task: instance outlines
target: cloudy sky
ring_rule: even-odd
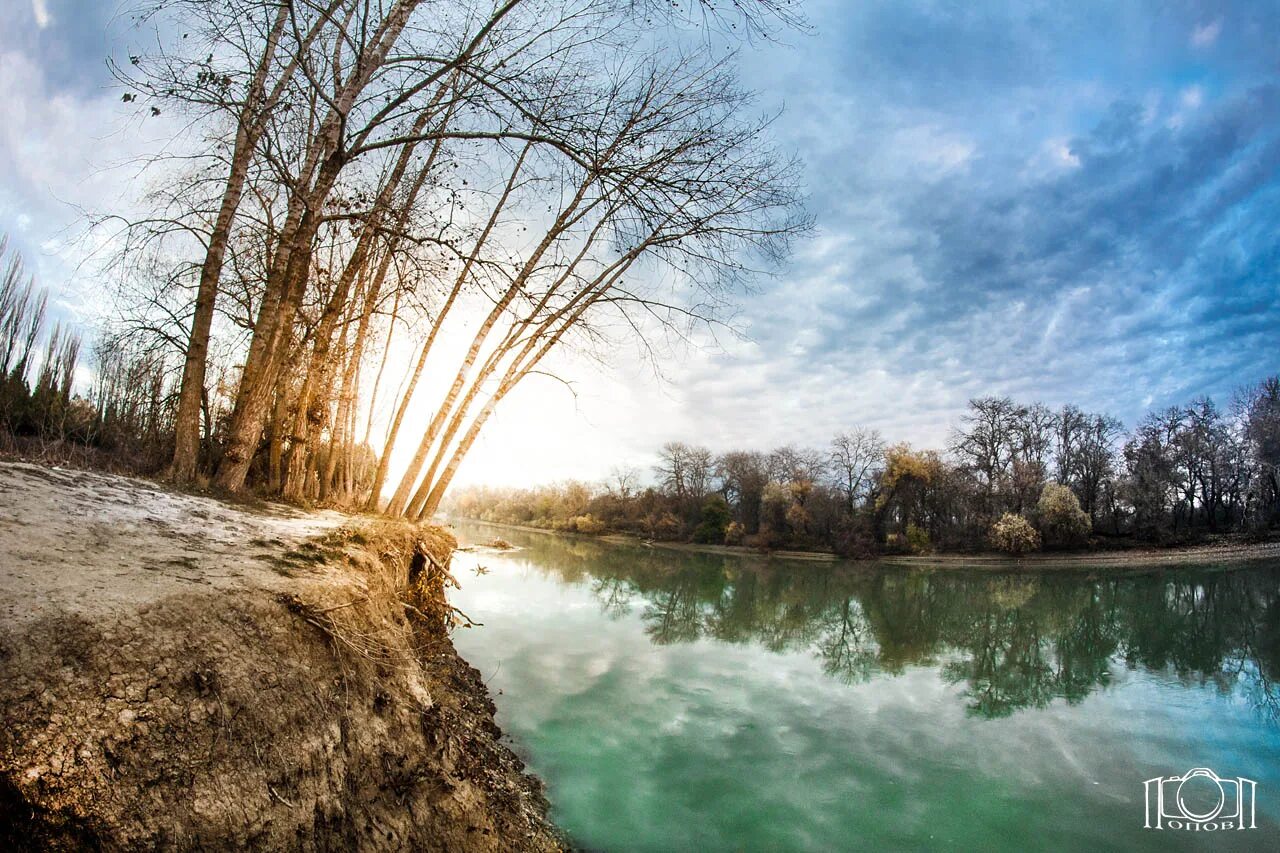
[[[833,431],[855,423],[879,427],[889,438],[938,445],[969,397],[996,393],[1108,411],[1131,423],[1146,410],[1209,393],[1225,403],[1232,388],[1280,369],[1280,3],[1272,2],[873,2],[807,2],[815,32],[743,51],[743,75],[766,109],[785,108],[776,126],[780,141],[804,160],[816,230],[777,279],[763,281],[741,303],[742,339],[722,338],[719,347],[672,352],[659,381],[623,346],[605,367],[570,361],[577,399],[557,384],[530,384],[512,396],[463,470],[463,479],[511,482],[602,476],[615,464],[648,465],[655,446],[673,437],[722,448],[824,443]],[[58,299],[61,314],[91,324],[102,293],[78,263],[85,245],[70,242],[78,204],[100,208],[128,198],[134,173],[117,164],[163,139],[164,124],[126,125],[103,60],[127,47],[110,3],[68,0],[0,0],[6,23],[0,30],[0,223]]]

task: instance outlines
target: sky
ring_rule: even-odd
[[[623,340],[603,363],[565,354],[558,365],[573,387],[534,378],[507,398],[459,474],[459,481],[523,484],[566,478],[601,479],[616,465],[647,469],[663,441],[684,440],[719,449],[825,444],[834,432],[857,425],[878,428],[887,438],[940,447],[971,396],[999,395],[1108,412],[1132,425],[1145,411],[1207,394],[1226,404],[1233,388],[1280,369],[1280,2],[873,2],[805,2],[812,30],[742,48],[742,76],[765,112],[781,111],[773,127],[780,147],[801,157],[814,229],[775,277],[762,277],[738,301],[737,334],[670,351],[656,372]],[[79,208],[129,204],[137,177],[128,160],[164,144],[166,122],[128,123],[104,61],[127,50],[128,33],[109,1],[0,0],[6,22],[0,29],[0,224],[54,298],[58,315],[90,327],[105,303],[104,287],[81,261],[91,246],[76,238]]]

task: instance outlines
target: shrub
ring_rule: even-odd
[[[583,534],[592,535],[599,535],[605,531],[606,525],[601,521],[590,514],[585,514],[571,518],[567,524],[567,528],[572,531]]]
[[[742,544],[745,536],[745,529],[743,525],[737,521],[733,521],[725,528],[724,541],[725,544],[734,546]]]
[[[811,516],[803,505],[797,502],[790,505],[787,509],[785,515],[785,519],[788,526],[793,533],[797,535],[802,535],[807,532],[811,522]]]
[[[745,546],[762,551],[770,551],[781,547],[785,541],[784,534],[766,525],[762,525],[759,531],[755,534],[745,536],[743,542]]]
[[[1046,483],[1036,506],[1040,532],[1047,547],[1069,547],[1081,545],[1087,541],[1092,529],[1091,520],[1081,507],[1075,494],[1069,487],[1056,483]]]
[[[682,527],[680,520],[668,511],[660,514],[652,514],[645,518],[645,530],[651,538],[659,540],[671,540],[680,538]]]
[[[925,554],[931,552],[932,546],[928,531],[923,528],[912,523],[907,526],[905,533],[907,548],[911,554]]]
[[[701,512],[700,522],[694,532],[693,538],[695,542],[706,544],[719,544],[724,541],[727,528],[731,519],[730,508],[724,498],[719,495],[712,495],[705,500]]]
[[[842,523],[836,530],[834,540],[834,551],[841,557],[860,559],[868,559],[875,555],[877,548],[874,532],[871,526],[864,517],[859,517],[853,520]]]
[[[1040,535],[1027,519],[1017,514],[1006,513],[992,525],[989,535],[992,545],[999,550],[1015,555],[1036,550],[1040,547]]]
[[[905,538],[901,533],[895,532],[890,532],[885,536],[882,548],[883,553],[890,555],[900,555],[907,552],[906,542]]]

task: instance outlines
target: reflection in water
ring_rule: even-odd
[[[1239,691],[1273,724],[1280,721],[1280,594],[1274,569],[1227,572],[1192,571],[1116,576],[1072,572],[1025,574],[911,571],[889,568],[745,562],[739,558],[615,546],[534,534],[521,539],[531,566],[563,582],[588,585],[606,615],[617,618],[638,611],[651,641],[661,646],[705,639],[760,645],[774,651],[813,650],[828,675],[849,684],[901,673],[912,666],[939,666],[944,679],[963,687],[968,713],[987,718],[1007,716],[1022,708],[1043,707],[1057,697],[1074,704],[1110,681],[1115,663],[1159,672],[1226,693]]]

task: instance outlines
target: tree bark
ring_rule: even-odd
[[[364,432],[363,444],[370,445],[373,422],[375,416],[379,391],[388,360],[399,311],[401,296],[401,291],[397,289],[395,298],[390,316],[390,320],[379,363],[379,367],[374,380]]]

